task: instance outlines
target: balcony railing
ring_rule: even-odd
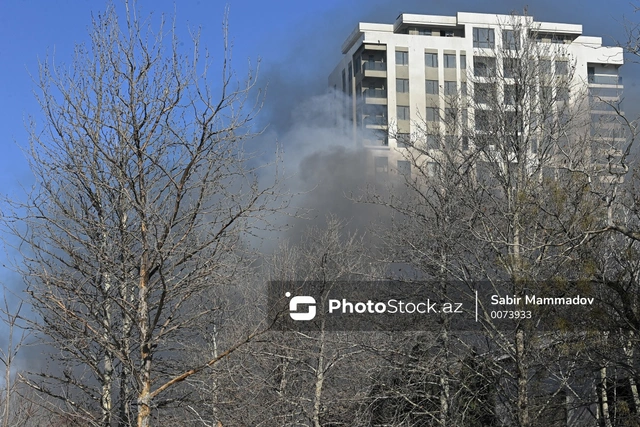
[[[588,83],[593,84],[599,84],[618,85],[622,85],[622,76],[612,76],[592,75],[588,75]]]
[[[368,116],[363,119],[363,125],[366,126],[386,126],[387,124],[387,117],[385,116]]]
[[[386,71],[387,67],[386,62],[364,62],[363,65],[363,69],[366,71]]]
[[[363,91],[363,96],[366,98],[386,98],[387,94],[386,90],[382,89],[381,89],[368,88]]]

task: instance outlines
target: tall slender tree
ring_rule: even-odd
[[[180,340],[192,339],[199,323],[206,322],[215,307],[206,305],[206,288],[231,282],[234,275],[248,264],[242,240],[279,207],[276,178],[263,186],[243,142],[252,136],[250,124],[261,104],[260,94],[255,100],[256,76],[251,70],[244,80],[238,80],[232,68],[226,16],[223,23],[224,45],[215,59],[201,49],[197,33],[191,51],[184,54],[173,27],[141,19],[134,3],[124,1],[121,18],[114,4],[92,21],[90,44],[77,46],[71,67],[55,66],[52,61],[42,62],[36,80],[43,122],[34,121],[27,153],[36,183],[26,202],[11,202],[12,209],[2,220],[19,240],[22,258],[18,264],[27,286],[28,301],[37,315],[31,326],[56,350],[51,353],[61,367],[57,374],[50,370],[32,374],[28,382],[37,390],[61,400],[58,408],[85,425],[150,425],[153,416],[161,420],[163,407],[173,400],[163,399],[183,380],[220,360],[253,336],[249,333],[208,360],[202,359],[191,368],[170,361],[181,358]],[[222,79],[212,81],[214,62],[222,67],[214,74]]]

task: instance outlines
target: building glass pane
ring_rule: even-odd
[[[426,93],[429,94],[438,95],[439,91],[438,81],[436,80],[426,80],[425,83],[426,89]]]
[[[425,53],[425,65],[426,67],[437,68],[438,66],[438,57],[437,53]]]
[[[399,65],[404,66],[408,65],[408,52],[396,51],[395,56],[396,54],[396,65]]]
[[[408,106],[397,106],[397,120],[410,120],[410,111]]]
[[[502,35],[503,33],[503,49],[518,50],[520,46],[519,43],[519,32],[512,30],[503,30]]]
[[[444,94],[448,96],[456,95],[457,93],[457,82],[453,81],[445,81],[444,84]]]
[[[492,57],[474,56],[474,75],[478,77],[491,77],[495,76],[496,72],[496,58]]]
[[[495,37],[494,30],[490,28],[473,28],[473,46],[479,48],[495,48]]]
[[[434,122],[439,120],[439,118],[438,109],[434,107],[427,107],[426,110],[426,121],[429,122]]]
[[[409,80],[407,79],[396,79],[396,91],[399,93],[409,93]]]
[[[444,54],[444,67],[447,68],[456,68],[456,55],[454,54]]]

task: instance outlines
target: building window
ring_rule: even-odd
[[[519,39],[519,32],[512,30],[503,30],[502,34],[503,36],[503,48],[513,50],[519,50],[520,46]]]
[[[422,35],[431,36],[433,31],[429,28],[419,27],[413,27],[408,29],[407,33],[411,35]]]
[[[444,67],[447,68],[456,68],[456,55],[454,54],[444,54]]]
[[[569,102],[570,94],[569,88],[565,86],[560,86],[556,88],[557,92],[557,97],[559,102],[563,102],[565,103]]]
[[[407,148],[410,144],[410,134],[408,133],[398,133],[396,136],[397,147],[400,148]]]
[[[467,136],[463,136],[461,139],[461,148],[464,150],[468,150],[469,148],[469,139]]]
[[[398,175],[399,175],[410,178],[411,176],[411,165],[409,161],[405,160],[398,160],[397,163],[397,169]]]
[[[495,48],[495,37],[494,30],[490,28],[473,28],[473,46],[477,48]]]
[[[461,82],[461,94],[464,98],[465,97],[468,95],[467,85],[467,82]]]
[[[434,107],[427,107],[426,110],[426,117],[425,117],[427,122],[434,122],[439,121],[439,118],[438,109]]]
[[[375,169],[376,174],[384,174],[388,173],[388,161],[387,157],[377,157],[377,155],[374,159]]]
[[[515,105],[516,101],[516,86],[514,85],[505,85],[504,88],[504,103],[507,105]]]
[[[569,65],[568,61],[564,60],[560,60],[555,62],[555,71],[557,75],[561,75],[564,76],[568,75],[569,71]]]
[[[518,73],[518,68],[519,70],[520,64],[519,59],[513,58],[503,58],[504,67],[503,76],[506,78],[515,78]]]
[[[460,57],[460,68],[463,70],[467,69],[466,68],[466,54],[461,54]]]
[[[348,65],[348,92],[349,96],[352,96],[353,94],[353,87],[352,83],[353,79],[353,71],[352,62],[349,62]]]
[[[540,61],[539,59],[539,70],[540,74],[544,75],[548,75],[551,74],[551,69],[552,61],[550,60],[541,59]]]
[[[397,106],[397,120],[410,120],[410,110],[408,106]]]
[[[438,136],[434,135],[427,135],[426,140],[428,150],[429,149],[439,149],[440,147]]]
[[[543,102],[543,106],[545,106],[549,104],[547,103],[553,102],[553,90],[551,86],[542,86],[540,92],[541,98],[541,102]]]
[[[436,53],[426,53],[425,56],[425,65],[426,67],[437,68],[438,66],[438,54]]]
[[[437,95],[439,94],[439,90],[438,81],[436,80],[426,80],[425,83],[426,89],[426,93],[428,94]]]
[[[474,75],[478,77],[491,77],[495,76],[496,66],[496,58],[492,57],[474,56]]]
[[[487,83],[474,83],[474,101],[479,104],[491,104],[496,98],[496,88],[495,84]]]
[[[453,108],[445,108],[444,113],[444,118],[446,126],[446,131],[449,133],[454,133],[455,131],[456,126],[457,122],[457,109]]]
[[[405,66],[409,65],[408,64],[408,52],[398,51],[395,52],[396,58],[396,65]]]
[[[458,94],[457,93],[457,85],[456,81],[445,81],[444,84],[444,95],[450,96]]]
[[[487,110],[475,110],[475,129],[479,131],[489,131],[491,127],[490,122],[491,124],[491,112]]]
[[[409,80],[407,79],[396,79],[396,91],[399,93],[409,93]]]

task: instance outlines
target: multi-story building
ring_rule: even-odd
[[[488,86],[508,103],[507,95],[514,86],[505,68],[501,84],[483,85],[482,79],[507,65],[501,52],[522,50],[522,44],[531,43],[545,44],[561,53],[545,59],[536,59],[541,74],[547,72],[555,78],[565,75],[572,81],[565,82],[567,95],[571,87],[572,97],[582,93],[590,98],[592,133],[602,133],[607,118],[618,113],[622,87],[618,71],[623,62],[622,48],[602,46],[602,38],[582,35],[582,25],[533,21],[533,17],[458,12],[456,16],[440,16],[401,14],[393,24],[360,23],[342,45],[343,57],[329,78],[329,87],[345,93],[346,126],[356,142],[370,149],[372,165],[378,173],[397,171],[404,174],[411,168],[400,152],[406,147],[406,141],[424,132],[424,124],[438,126],[448,108],[447,97],[454,94],[464,101],[467,94],[475,101],[462,109],[463,121],[470,121],[469,129],[482,129],[481,119],[484,114],[478,112],[478,101],[483,95],[480,87]],[[541,89],[562,99],[564,89],[547,87],[540,83]]]

